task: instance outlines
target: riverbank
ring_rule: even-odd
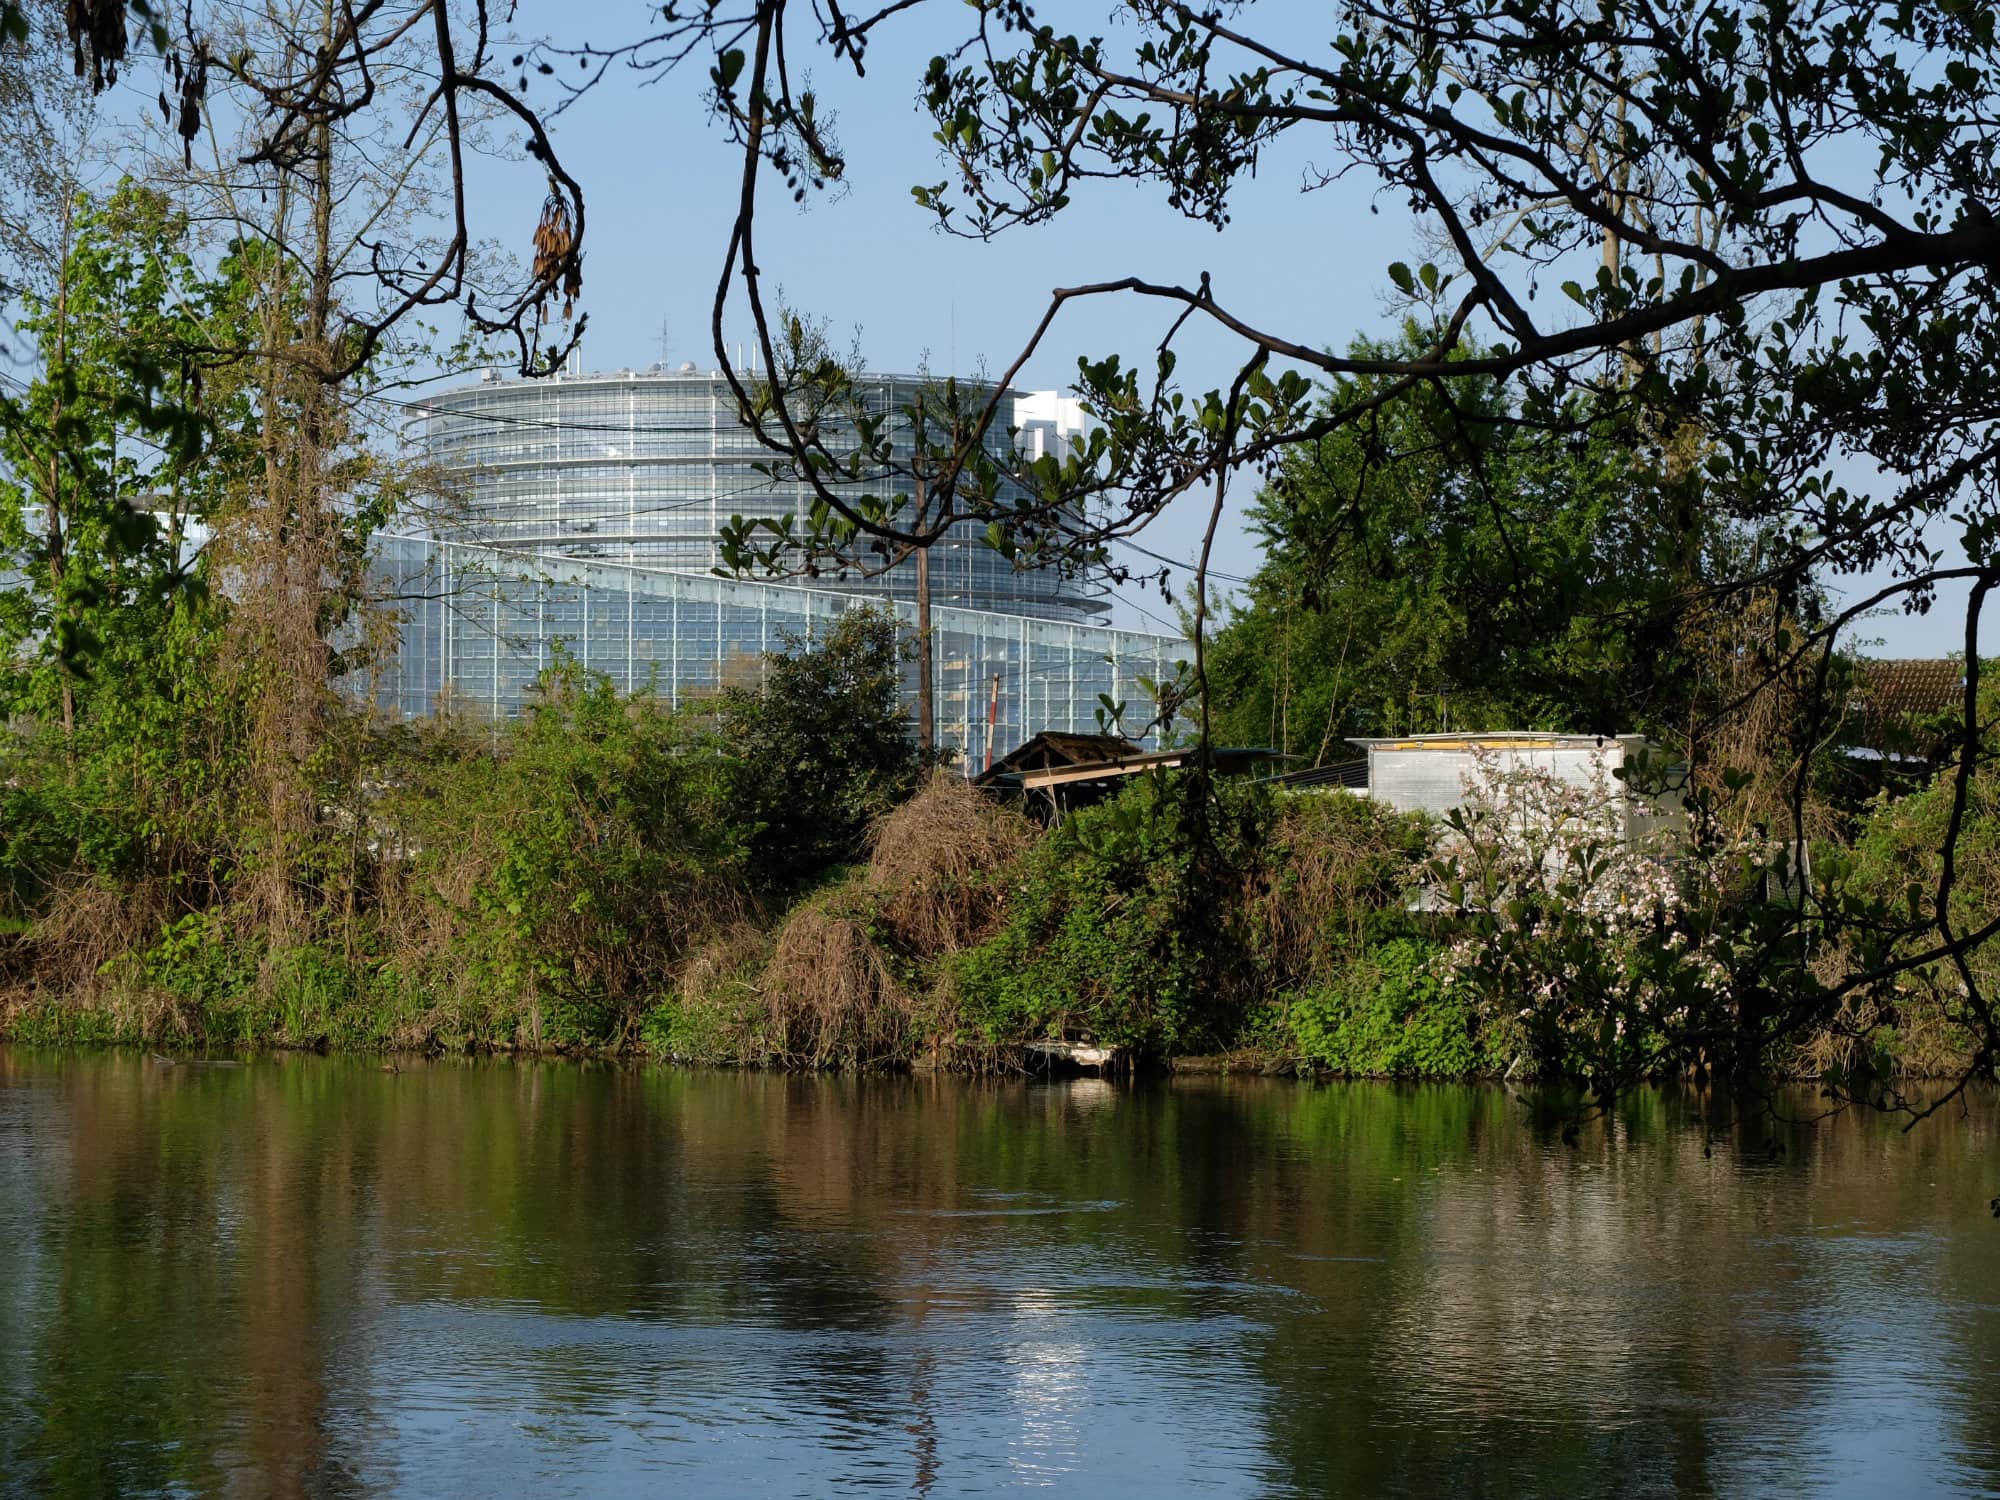
[[[853,611],[823,638],[766,659],[759,683],[674,707],[568,666],[552,672],[519,719],[384,725],[358,712],[314,765],[312,816],[281,839],[242,810],[259,785],[244,764],[199,742],[138,762],[115,737],[69,749],[46,731],[0,745],[0,1036],[65,1045],[604,1055],[775,1069],[1013,1071],[1052,1047],[1105,1051],[1136,1067],[1223,1055],[1257,1056],[1260,1070],[1359,1078],[1587,1077],[1606,1087],[1701,1074],[1822,1077],[1860,1092],[1897,1077],[1951,1076],[1970,1065],[1979,1018],[1960,969],[1935,954],[1926,902],[1952,797],[1945,782],[1856,812],[1845,840],[1817,843],[1814,909],[1783,900],[1786,850],[1700,788],[1688,846],[1669,860],[1606,832],[1605,808],[1532,769],[1475,786],[1447,826],[1395,813],[1372,799],[1157,771],[1046,826],[920,764],[899,705],[893,624]],[[1961,931],[2000,910],[2000,795],[1981,777],[1964,810],[1949,900]],[[1969,973],[1987,995],[2000,985],[2000,946],[1970,953]]]
[[[60,1045],[118,1044],[170,1051],[220,1048],[642,1056],[671,1062],[792,1069],[1044,1072],[1077,1051],[1115,1069],[1234,1069],[1270,1074],[1464,1078],[1504,1073],[1525,1045],[1515,1029],[1489,1023],[1465,991],[1449,993],[1434,970],[1442,948],[1409,910],[1406,893],[1430,844],[1424,825],[1352,797],[1278,799],[1250,788],[1223,788],[1213,803],[1193,804],[1186,786],[1152,780],[1046,830],[950,777],[936,778],[877,823],[865,863],[840,869],[775,912],[746,901],[672,947],[655,942],[653,973],[625,972],[622,994],[580,992],[565,954],[513,968],[413,964],[396,951],[349,962],[326,944],[259,952],[258,934],[188,921],[163,944],[93,963],[79,984],[0,994],[0,1036]],[[116,916],[59,917],[12,939],[17,971],[56,970],[35,945],[59,952],[74,927],[116,932]]]
[[[440,944],[427,963],[363,944],[351,960],[327,942],[276,950],[253,931],[187,921],[151,947],[98,961],[69,989],[14,983],[0,995],[0,1037],[52,1045],[119,1045],[165,1052],[268,1049],[395,1054],[483,1053],[631,1057],[676,1063],[791,1070],[1045,1072],[1082,1061],[1092,1069],[1443,1080],[1560,1075],[1523,1019],[1452,975],[1450,925],[1411,907],[1435,835],[1421,823],[1355,797],[1274,797],[1256,788],[1224,788],[1201,808],[1163,779],[1044,829],[949,777],[935,779],[876,823],[866,862],[838,869],[781,908],[722,903],[698,932],[631,944],[616,989],[580,984],[574,953],[550,952],[532,965]],[[1770,1053],[1769,1076],[1821,1076],[1862,1052],[1904,1078],[1951,1076],[1966,1065],[1966,1048],[1945,1007],[1914,990],[1901,1010]],[[75,943],[75,914],[0,936],[6,967],[16,976],[54,970],[36,946]],[[90,931],[117,932],[119,916],[101,912]]]

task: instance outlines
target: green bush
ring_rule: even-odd
[[[211,910],[190,912],[167,925],[156,943],[136,956],[132,977],[142,986],[181,999],[203,1004],[230,1001],[256,982],[258,965],[256,953],[232,931],[224,913]]]
[[[1816,874],[1826,888],[1828,904],[1848,914],[1847,944],[1829,970],[1836,978],[1937,949],[1940,933],[1933,923],[1944,841],[1956,795],[1956,767],[1946,767],[1918,792],[1898,798],[1880,797],[1868,807],[1850,857],[1840,858],[1815,848]],[[1872,1050],[1890,1070],[1944,1076],[1963,1070],[1977,1054],[1981,1023],[1959,971],[1947,960],[1909,968],[1888,983],[1870,985],[1846,999],[1830,1036],[1818,1039],[1815,1071],[1838,1081]],[[2000,754],[2000,661],[1983,661],[1980,712],[1985,762],[1970,782],[1958,832],[1950,913],[1955,934],[1975,931],[2000,911],[2000,786],[1994,762]],[[1967,954],[1969,972],[1987,998],[2000,992],[2000,942],[1988,940]]]
[[[773,946],[767,933],[745,922],[715,935],[683,965],[674,989],[649,1007],[641,1025],[641,1039],[647,1054],[657,1059],[691,1063],[734,1064],[762,1063],[769,1058],[769,1008],[759,982]]]
[[[1391,941],[1351,961],[1333,977],[1295,997],[1288,1011],[1292,1042],[1301,1060],[1313,1066],[1349,1075],[1439,1078],[1495,1072],[1507,1065],[1503,1041],[1482,1029],[1473,1009],[1461,998],[1445,991],[1436,972],[1439,947],[1418,939],[1404,938]]]
[[[623,697],[603,678],[565,662],[547,675],[535,701],[502,731],[496,753],[476,748],[405,762],[388,820],[398,842],[415,852],[401,878],[399,969],[408,981],[441,994],[486,993],[512,1005],[519,1019],[519,1043],[590,1049],[629,1041],[639,1009],[711,926],[738,913],[746,902],[744,836],[731,817],[729,763],[707,726],[647,695]]]
[[[921,766],[901,696],[895,619],[888,611],[865,608],[846,611],[817,640],[788,639],[786,651],[765,655],[757,688],[731,687],[719,701],[719,728],[735,766],[732,788],[735,815],[744,827],[752,876],[761,887],[787,892],[823,879],[831,868],[862,857],[868,828],[915,790]]]
[[[1161,1055],[1215,1047],[1231,1038],[1245,1001],[1248,959],[1241,945],[1241,872],[1268,820],[1268,806],[1252,792],[1225,788],[1213,807],[1201,808],[1194,779],[1148,776],[1106,803],[1077,811],[1028,850],[1002,903],[1003,925],[993,938],[947,961],[962,1022],[988,1043],[1005,1045],[1043,1038],[1079,1038]]]
[[[1415,932],[1409,900],[1431,848],[1432,825],[1422,815],[1399,813],[1377,801],[1341,793],[1306,793],[1283,796],[1259,852],[1259,876],[1249,894],[1252,937],[1271,992],[1288,992],[1328,977],[1367,949]]]

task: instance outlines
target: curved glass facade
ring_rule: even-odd
[[[764,653],[784,649],[789,639],[812,639],[848,608],[886,605],[913,637],[914,607],[873,596],[731,581],[570,559],[540,561],[479,546],[390,537],[377,547],[378,575],[402,605],[400,649],[380,668],[373,687],[378,704],[402,715],[421,716],[445,707],[497,718],[516,711],[560,650],[627,691],[651,690],[677,704],[758,679]],[[933,609],[932,631],[937,741],[959,757],[959,768],[973,773],[1041,729],[1094,731],[1103,697],[1125,705],[1134,731],[1154,712],[1145,681],[1170,681],[1190,648],[1176,637],[947,606]],[[904,701],[916,705],[916,665],[904,663]]]
[[[808,488],[758,471],[774,457],[737,420],[736,397],[720,374],[655,370],[533,380],[491,380],[426,399],[428,449],[437,461],[463,478],[471,531],[482,542],[538,555],[708,575],[720,564],[717,534],[730,518],[803,518],[810,502]],[[983,527],[966,523],[931,550],[932,603],[1070,620],[1090,618],[1107,608],[1098,594],[1049,570],[1020,570],[983,542]],[[914,377],[874,376],[862,381],[861,402],[872,413],[907,411],[926,384]],[[844,591],[913,598],[915,565],[909,562],[876,579],[825,573],[815,583]],[[891,422],[905,473],[910,440],[902,422]],[[961,390],[977,398],[993,388],[961,383]],[[1007,433],[992,435],[993,452],[1004,453]]]
[[[914,645],[913,569],[862,582],[732,580],[716,577],[718,528],[731,517],[794,515],[805,504],[801,487],[775,483],[753,467],[764,455],[734,422],[734,398],[718,376],[651,372],[527,382],[489,381],[425,401],[430,453],[463,481],[467,522],[451,535],[378,536],[374,565],[381,593],[401,617],[397,649],[372,670],[371,696],[387,711],[416,717],[447,708],[496,717],[516,712],[561,651],[628,691],[651,690],[676,703],[757,680],[765,654],[816,636],[847,608],[889,606]],[[1094,731],[1105,701],[1126,705],[1130,732],[1154,712],[1145,681],[1171,681],[1190,650],[1180,637],[1112,629],[1093,622],[1105,604],[1050,573],[1018,570],[988,546],[966,537],[932,550],[932,650],[937,741],[970,773],[1040,730]],[[1023,397],[1014,420],[1028,455],[1047,451],[1066,423],[1058,401]],[[869,400],[896,404],[914,396],[918,382],[880,377]],[[905,663],[905,702],[916,708],[915,659]]]

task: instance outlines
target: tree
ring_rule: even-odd
[[[238,331],[201,351],[206,376],[241,389],[255,406],[259,459],[217,521],[214,548],[233,595],[225,661],[250,712],[245,822],[254,828],[249,894],[279,946],[305,933],[321,907],[350,905],[355,852],[349,839],[343,879],[307,867],[323,858],[325,790],[345,709],[335,683],[365,659],[368,543],[386,517],[418,508],[413,465],[397,460],[379,436],[408,418],[384,393],[485,351],[480,340],[511,338],[525,367],[570,347],[566,337],[544,351],[544,314],[575,293],[582,208],[566,192],[539,122],[508,110],[512,92],[486,75],[497,68],[485,13],[455,17],[444,3],[344,8],[328,0],[289,0],[253,10],[184,11],[176,75],[199,95],[193,113],[163,108],[151,168],[213,239],[227,269],[248,291],[248,316]],[[524,124],[550,190],[525,288],[507,290],[516,268],[473,247],[462,166],[465,152],[488,146],[498,117]],[[470,337],[453,340],[424,325],[433,308],[457,306]]]
[[[25,295],[22,327],[43,363],[14,406],[20,421],[0,426],[0,579],[0,714],[24,731],[5,746],[22,799],[13,807],[4,881],[22,902],[77,874],[126,879],[130,913],[209,899],[236,859],[228,828],[242,721],[215,668],[228,609],[206,540],[256,454],[250,410],[238,386],[203,378],[197,352],[242,336],[247,293],[238,279],[196,266],[187,217],[159,192],[125,181],[101,203],[80,195],[66,210],[68,253],[37,290]]]
[[[861,608],[844,613],[818,640],[791,642],[788,650],[767,655],[761,685],[726,689],[719,707],[720,726],[729,753],[738,758],[741,781],[736,802],[759,827],[752,841],[752,863],[761,882],[783,888],[813,879],[831,867],[860,857],[868,828],[913,789],[920,765],[899,691],[901,677],[893,617]]]
[[[922,90],[948,171],[913,192],[945,232],[987,238],[1048,223],[1106,179],[1154,185],[1176,211],[1226,231],[1233,196],[1280,138],[1307,138],[1324,178],[1370,174],[1440,248],[1429,263],[1387,265],[1384,279],[1432,331],[1429,347],[1386,356],[1325,351],[1315,330],[1253,325],[1206,275],[1171,283],[1128,277],[1057,288],[1000,380],[1004,385],[1077,302],[1124,298],[1161,319],[1153,368],[1084,358],[1077,387],[1101,425],[1080,450],[1022,470],[1027,495],[991,518],[996,544],[1039,556],[1091,557],[1192,493],[1209,507],[1192,623],[1202,671],[1207,559],[1231,483],[1419,393],[1454,413],[1483,382],[1504,384],[1516,428],[1547,462],[1600,423],[1627,434],[1657,478],[1604,520],[1614,538],[1649,504],[1666,504],[1681,563],[1739,524],[1761,543],[1717,576],[1684,565],[1668,575],[1680,604],[1714,606],[1743,591],[1774,597],[1765,678],[1829,671],[1841,625],[1888,600],[1923,609],[1947,581],[1968,587],[1968,656],[2000,568],[2000,319],[1996,319],[2000,178],[1990,106],[2000,45],[1990,7],[1645,0],[1526,7],[1497,0],[1344,0],[1313,44],[1259,25],[1264,12],[1145,0],[1107,7],[1102,35],[1046,24],[1024,0],[889,5],[858,15],[839,3],[748,0],[738,8],[666,6],[652,34],[581,59],[661,68],[695,55],[711,60],[711,100],[743,154],[742,188],[715,296],[716,352],[767,446],[809,465],[824,460],[785,419],[762,420],[720,334],[732,295],[747,304],[765,368],[777,364],[755,233],[765,171],[798,197],[846,170],[805,79],[813,46],[861,74],[872,42],[891,28],[931,28]],[[1964,956],[2000,933],[2000,915],[1956,917],[1950,857],[1909,929],[1929,944],[1888,963],[1952,962],[1984,1032],[2000,1046],[2000,1027]],[[1176,384],[1176,340],[1197,320],[1241,341],[1242,358],[1228,381],[1202,392]],[[816,526],[847,525],[894,546],[926,532],[821,484]],[[1881,568],[1892,581],[1831,619],[1810,608],[1814,580]],[[1977,773],[1971,665],[1957,797]],[[1932,551],[1931,525],[1948,525],[1966,560],[1948,563]],[[1834,478],[1842,467],[1881,475],[1864,488]],[[1338,381],[1334,402],[1315,399],[1312,378]],[[1796,997],[1802,1018],[1838,996]]]
[[[1320,763],[1343,757],[1345,736],[1447,729],[1549,728],[1609,732],[1648,727],[1655,690],[1640,643],[1667,602],[1656,562],[1605,543],[1605,517],[1646,480],[1626,445],[1608,433],[1590,431],[1572,448],[1548,453],[1521,439],[1497,382],[1468,382],[1448,404],[1424,388],[1282,456],[1248,515],[1266,556],[1213,644],[1208,675],[1219,735],[1234,743],[1271,743]],[[1413,323],[1393,344],[1358,338],[1349,349],[1353,358],[1388,360],[1427,348],[1433,337]],[[1361,400],[1373,376],[1335,381],[1324,402],[1334,408]]]
[[[33,338],[43,366],[16,408],[23,420],[0,430],[0,451],[9,477],[0,486],[0,542],[15,584],[0,593],[0,662],[7,710],[59,721],[66,741],[78,733],[78,692],[100,676],[116,683],[100,699],[113,699],[162,665],[154,649],[165,615],[205,588],[196,529],[213,518],[232,465],[240,468],[245,411],[222,390],[201,391],[192,352],[232,333],[241,312],[240,289],[200,273],[191,256],[188,221],[163,195],[127,181],[101,205],[81,196],[66,209],[68,250],[46,289],[27,293],[21,331]]]
[[[784,425],[809,450],[806,460],[783,454],[758,466],[773,478],[817,488],[831,481],[875,520],[909,527],[913,537],[891,546],[833,512],[823,498],[814,498],[803,527],[796,518],[731,518],[721,529],[718,554],[734,573],[809,578],[875,578],[913,562],[918,754],[928,759],[934,752],[936,720],[930,577],[931,553],[952,527],[932,525],[934,515],[958,519],[995,514],[1002,467],[984,452],[966,462],[964,435],[988,427],[983,417],[993,394],[948,375],[938,380],[921,371],[913,389],[891,377],[869,377],[857,348],[839,356],[826,336],[826,324],[793,315],[785,317],[780,362],[755,386],[750,414],[754,421]]]
[[[254,14],[225,6],[165,9],[121,0],[76,0],[63,11],[59,28],[46,7],[0,6],[0,41],[41,44],[44,34],[64,33],[80,93],[85,79],[93,96],[116,83],[131,43],[132,18],[159,71],[157,100],[162,126],[192,171],[196,142],[206,134],[234,143],[235,185],[267,194],[283,184],[309,182],[327,162],[332,145],[372,145],[393,176],[396,157],[445,158],[445,179],[429,233],[398,243],[385,234],[361,236],[375,303],[350,294],[339,311],[340,338],[323,371],[337,381],[362,369],[403,323],[428,309],[456,306],[479,331],[515,342],[523,371],[558,369],[582,328],[546,347],[541,328],[555,306],[568,324],[580,287],[585,214],[581,190],[565,169],[541,120],[519,97],[526,86],[522,53],[505,60],[487,8],[460,16],[443,0],[417,0],[414,4],[278,5]],[[481,124],[495,116],[511,122],[547,183],[527,276],[510,287],[483,260],[468,200],[464,158],[480,146]],[[13,91],[0,80],[0,104]]]

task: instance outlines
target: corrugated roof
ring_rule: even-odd
[[[1292,771],[1270,778],[1271,784],[1295,789],[1340,788],[1365,791],[1368,786],[1368,761],[1364,758],[1335,764]]]

